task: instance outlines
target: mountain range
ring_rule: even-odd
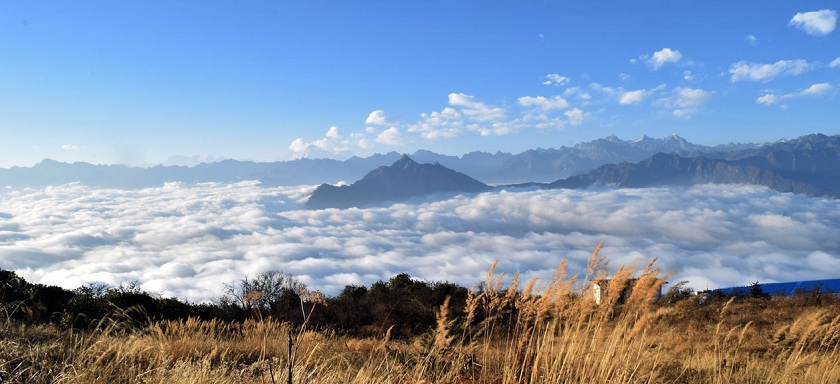
[[[781,192],[799,193],[814,196],[840,197],[840,136],[808,135],[794,140],[778,142],[768,146],[712,153],[709,157],[698,155],[688,157],[673,153],[659,153],[635,163],[625,162],[603,165],[594,170],[549,183],[534,182],[506,185],[496,188],[525,187],[549,189],[566,188],[585,188],[595,185],[636,188],[658,186],[682,186],[705,183],[762,185]],[[310,208],[346,207],[371,205],[434,193],[476,193],[494,188],[439,164],[418,164],[405,155],[389,167],[379,167],[352,185],[338,187],[326,184],[319,186],[306,204]]]
[[[720,184],[745,184],[766,186],[781,192],[790,192],[818,196],[840,197],[840,136],[829,136],[814,134],[787,141],[781,141],[771,145],[702,156],[685,157],[675,154],[659,153],[637,163],[606,164],[592,171],[556,181],[543,186],[547,188],[580,188],[595,185],[604,185],[620,187],[645,187],[665,185],[687,185],[707,183]]]
[[[557,149],[534,149],[517,154],[474,152],[460,156],[449,156],[421,150],[411,155],[401,155],[394,152],[362,158],[354,157],[344,161],[325,159],[301,159],[292,161],[259,163],[246,161],[226,160],[192,166],[160,166],[140,168],[117,165],[95,165],[87,163],[66,163],[46,159],[32,167],[14,167],[0,170],[0,185],[17,187],[54,185],[75,182],[98,187],[135,188],[159,186],[166,182],[233,182],[256,179],[266,186],[322,184],[314,193],[308,204],[311,208],[361,206],[400,200],[433,193],[472,193],[490,190],[492,185],[499,187],[566,188],[584,188],[595,185],[619,187],[639,187],[720,183],[763,185],[779,191],[821,196],[840,197],[840,136],[814,134],[770,144],[732,144],[710,147],[693,144],[676,135],[658,139],[645,137],[635,140],[622,140],[614,136]],[[346,180],[359,180],[348,186],[333,186]]]
[[[165,165],[143,168],[118,165],[97,165],[81,162],[71,164],[49,160],[44,160],[32,167],[0,168],[0,185],[37,187],[77,182],[90,186],[124,188],[138,188],[158,186],[165,182],[235,182],[245,180],[259,180],[264,186],[330,184],[359,179],[372,169],[389,165],[400,159],[402,155],[394,152],[366,157],[353,157],[343,161],[328,159],[303,159],[273,162],[258,162],[231,160],[203,163],[190,167],[171,164],[190,164],[200,160],[211,161],[216,158],[172,158]],[[730,144],[711,147],[693,144],[675,134],[661,139],[645,137],[635,140],[622,140],[614,136],[566,147],[529,150],[518,154],[504,153],[473,152],[458,156],[448,156],[424,150],[417,151],[409,156],[419,163],[436,163],[493,185],[529,182],[550,182],[592,170],[609,163],[638,162],[659,152],[690,156],[702,154],[718,158],[737,150],[759,150],[763,146],[756,144]]]

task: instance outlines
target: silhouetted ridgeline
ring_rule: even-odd
[[[534,188],[584,188],[594,185],[621,187],[640,187],[690,185],[703,183],[763,185],[778,191],[833,197],[840,197],[840,137],[815,134],[767,145],[736,145],[705,147],[692,144],[677,136],[660,139],[643,138],[635,141],[624,141],[612,136],[568,148],[527,151],[517,155],[474,152],[460,157],[439,155],[426,151],[416,151],[415,156],[434,164],[419,164],[407,156],[393,153],[362,158],[355,157],[344,161],[321,159],[304,159],[286,162],[260,163],[230,160],[187,168],[178,166],[145,168],[93,165],[85,163],[69,164],[46,160],[30,168],[0,169],[0,184],[16,186],[40,186],[73,182],[94,186],[133,188],[158,186],[166,182],[234,182],[256,179],[266,186],[311,184],[322,184],[309,200],[308,207],[313,208],[363,206],[436,193],[482,192],[492,188],[460,171],[467,168],[484,181],[518,181],[528,177],[528,183],[502,185],[506,187],[524,186]],[[338,187],[326,183],[359,179],[354,185]],[[539,182],[550,175],[556,176],[551,183]]]
[[[0,170],[0,185],[23,186],[38,186],[57,185],[76,182],[92,186],[123,188],[138,188],[159,186],[165,182],[235,182],[245,180],[257,180],[268,186],[291,185],[314,185],[359,179],[372,169],[391,164],[400,159],[400,153],[391,152],[363,158],[353,157],[343,161],[328,159],[304,159],[276,162],[257,162],[230,160],[200,164],[192,167],[176,166],[160,166],[141,168],[116,165],[97,165],[81,162],[71,164],[45,160],[32,167],[15,167]],[[588,171],[606,163],[637,162],[658,152],[688,155],[702,153],[726,153],[734,149],[755,148],[756,144],[733,144],[711,147],[693,144],[678,136],[674,135],[661,139],[643,138],[636,140],[621,140],[614,136],[568,147],[529,150],[518,154],[502,153],[473,152],[460,156],[448,156],[420,149],[410,156],[420,163],[439,163],[446,167],[469,175],[485,182],[497,184],[534,181],[546,182]]]
[[[724,160],[699,156],[688,158],[673,154],[659,153],[636,164],[626,163],[604,165],[593,171],[551,183],[547,188],[582,188],[594,185],[637,188],[642,187],[688,185],[707,183],[718,184],[744,184],[765,186],[781,192],[790,192],[817,196],[840,197],[840,136],[810,135],[793,140],[780,142],[766,147],[730,152]]]
[[[437,164],[419,164],[405,155],[389,167],[380,167],[368,173],[365,177],[351,185],[341,186],[335,186],[324,184],[317,188],[306,203],[307,207],[316,209],[333,207],[344,208],[381,203],[387,201],[398,201],[413,197],[437,193],[474,193],[490,190],[491,187],[468,176]]]
[[[780,142],[766,148],[735,151],[727,154],[726,158],[686,157],[675,154],[658,153],[637,163],[606,164],[592,171],[550,183],[529,183],[506,185],[498,188],[521,187],[552,189],[563,188],[573,189],[586,188],[595,185],[615,187],[637,188],[663,186],[686,186],[698,184],[740,184],[765,186],[780,192],[789,192],[813,196],[840,197],[840,136],[811,135],[790,141]],[[439,164],[418,164],[406,156],[389,167],[380,167],[350,186],[321,185],[312,195],[306,205],[311,209],[359,207],[403,200],[407,198],[436,193],[458,192],[471,193],[491,190],[488,186]]]

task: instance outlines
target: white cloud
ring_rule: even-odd
[[[614,88],[603,86],[597,83],[593,83],[589,86],[595,90],[614,98],[622,105],[626,105],[637,104],[643,101],[652,95],[664,90],[667,86],[665,83],[651,89],[641,89],[630,91],[628,91],[621,87]]]
[[[767,82],[781,75],[789,75],[794,76],[799,75],[808,71],[815,67],[815,65],[807,62],[808,61],[800,59],[798,60],[781,60],[771,64],[764,64],[748,63],[744,61],[737,62],[731,65],[729,72],[731,75],[730,82],[747,81],[758,81]]]
[[[421,121],[408,127],[407,132],[419,134],[423,138],[428,140],[447,139],[459,137],[464,128],[463,115],[455,109],[450,107],[446,107],[441,112],[421,113]]]
[[[369,148],[371,144],[364,132],[355,132],[347,136],[343,135],[338,127],[333,126],[328,129],[323,138],[312,141],[307,141],[302,138],[295,139],[288,147],[291,153],[291,157],[296,158],[315,156],[319,157],[328,156],[353,154],[357,151]]]
[[[837,19],[837,11],[825,9],[817,11],[798,13],[790,20],[789,25],[800,29],[810,35],[819,36],[825,36],[835,30]]]
[[[518,131],[522,129],[522,126],[516,122],[495,122],[491,124],[472,124],[467,126],[468,130],[479,133],[482,137],[495,136],[501,136],[510,134]]]
[[[778,96],[770,93],[768,93],[756,99],[756,103],[770,105],[778,103],[782,99]]]
[[[806,95],[819,95],[824,94],[832,89],[832,85],[825,83],[820,83],[818,84],[814,84],[809,87],[801,92],[803,96]]]
[[[562,86],[570,81],[569,77],[562,76],[558,74],[550,74],[546,75],[547,80],[542,83],[545,85]]]
[[[623,105],[637,104],[643,101],[651,94],[651,92],[643,89],[638,89],[640,90],[628,91],[623,93],[619,98],[619,103]]]
[[[451,93],[447,96],[450,107],[444,108],[441,112],[422,113],[420,121],[407,127],[406,132],[419,135],[425,140],[452,139],[458,137],[467,132],[477,132],[484,136],[499,135],[505,135],[515,131],[515,126],[506,121],[507,115],[505,109],[478,101],[474,96],[461,93]]]
[[[579,87],[571,87],[564,89],[563,96],[567,98],[576,98],[585,102],[591,100],[591,95]]]
[[[568,108],[569,106],[568,102],[563,98],[559,96],[555,96],[548,98],[541,96],[534,97],[528,96],[524,96],[517,99],[517,101],[520,105],[528,107],[538,107],[544,111],[548,111]]]
[[[817,96],[825,94],[833,90],[833,86],[827,83],[817,83],[819,84],[814,84],[805,89],[798,91],[780,95],[777,95],[771,92],[767,92],[762,96],[756,99],[756,102],[760,104],[771,105],[777,104],[785,100],[808,96]],[[786,110],[788,106],[784,106]]]
[[[366,119],[365,124],[382,126],[385,125],[390,125],[394,124],[389,118],[384,111],[380,110],[375,110],[370,113]]]
[[[334,139],[338,139],[342,136],[338,127],[334,126],[332,126],[328,131],[325,136],[326,136],[326,138]]]
[[[467,117],[477,121],[487,121],[505,119],[506,113],[504,109],[483,103],[476,100],[474,96],[468,95],[461,93],[450,93],[448,97],[450,105],[463,107],[460,111]]]
[[[620,73],[619,75],[619,79],[622,81],[629,81],[631,78],[631,76],[625,73]]]
[[[656,103],[672,110],[672,114],[674,117],[687,119],[701,106],[707,102],[713,97],[714,93],[702,89],[682,87],[676,87],[670,96],[659,99]]]
[[[583,274],[592,249],[601,239],[606,241],[600,255],[610,257],[612,267],[658,257],[657,265],[663,270],[676,272],[671,281],[688,280],[695,289],[769,282],[829,278],[825,265],[840,265],[840,242],[836,235],[836,224],[840,219],[840,200],[778,193],[765,188],[742,186],[702,186],[682,188],[564,190],[483,193],[442,200],[364,209],[301,210],[301,203],[314,188],[266,188],[253,181],[234,184],[203,184],[191,186],[175,183],[156,188],[137,190],[96,189],[74,184],[38,189],[3,191],[0,200],[0,212],[6,214],[0,245],[0,268],[13,269],[30,281],[73,288],[94,281],[113,285],[136,280],[144,290],[193,301],[209,300],[220,295],[224,283],[275,268],[300,277],[311,288],[337,294],[346,283],[367,285],[403,272],[422,279],[451,281],[467,286],[481,280],[492,262],[499,259],[498,271],[549,278],[563,257],[569,260],[569,274]]]
[[[707,102],[712,96],[711,92],[700,89],[696,89],[679,87],[675,89],[675,98],[671,101],[676,107],[686,108],[697,107]]]
[[[448,98],[449,104],[455,106],[463,106],[473,108],[483,107],[482,103],[475,101],[475,96],[468,95],[461,93],[449,93]]]
[[[305,157],[309,144],[301,138],[296,138],[298,139],[293,140],[288,147],[291,152],[293,157],[296,158]]]
[[[603,85],[599,83],[592,83],[588,86],[594,90],[605,94],[611,96],[618,98],[624,92],[623,88],[615,89]]]
[[[657,70],[662,66],[668,63],[676,63],[680,61],[682,57],[682,55],[679,51],[668,48],[663,48],[662,50],[654,52],[652,56],[647,60],[647,64],[655,70]]]
[[[839,57],[835,59],[829,64],[829,67],[834,68],[840,67],[840,57]]]
[[[758,38],[751,34],[750,34],[745,37],[745,41],[753,45],[757,45],[759,42]]]
[[[590,117],[590,114],[578,108],[574,108],[570,110],[563,113],[565,117],[566,116],[570,125],[580,125],[584,121]]]
[[[379,134],[375,141],[378,143],[397,146],[402,145],[402,133],[395,127],[391,127]]]

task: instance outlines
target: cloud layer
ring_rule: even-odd
[[[310,211],[300,207],[313,188],[264,188],[250,181],[231,185],[209,184],[190,186],[175,184],[135,191],[95,189],[75,184],[36,190],[6,190],[0,197],[0,268],[15,270],[29,280],[72,288],[91,282],[116,283],[137,281],[145,290],[197,302],[216,298],[224,283],[275,268],[294,274],[311,287],[333,294],[348,284],[369,284],[402,272],[430,281],[447,280],[468,286],[480,280],[494,259],[500,260],[499,271],[548,277],[562,259],[569,259],[571,271],[582,274],[592,249],[601,240],[607,241],[602,252],[612,260],[612,266],[658,258],[657,264],[666,271],[674,271],[671,281],[689,280],[695,289],[763,282],[836,277],[828,272],[840,270],[840,241],[835,234],[840,224],[840,201],[777,193],[763,188],[732,186],[702,186],[690,188],[571,191],[540,191],[496,192],[432,202],[416,202],[378,208]]]

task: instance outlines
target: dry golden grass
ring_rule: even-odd
[[[0,325],[0,383],[287,383],[290,358],[293,383],[839,383],[840,378],[840,299],[829,295],[818,299],[803,297],[717,302],[701,305],[693,298],[665,306],[655,300],[663,280],[652,262],[640,270],[624,265],[613,275],[602,294],[601,304],[596,306],[590,282],[605,279],[605,259],[599,256],[600,245],[593,253],[588,276],[580,280],[567,276],[563,261],[550,281],[530,280],[522,286],[517,275],[506,288],[492,266],[481,289],[473,289],[467,300],[465,313],[451,313],[448,300],[440,307],[436,327],[415,340],[361,339],[297,328],[269,319],[250,320],[240,324],[193,320],[160,322],[140,327],[126,327],[116,317],[93,332],[75,333],[46,326],[29,326],[7,321]],[[632,277],[632,290],[621,295]],[[288,341],[294,341],[290,357]]]

